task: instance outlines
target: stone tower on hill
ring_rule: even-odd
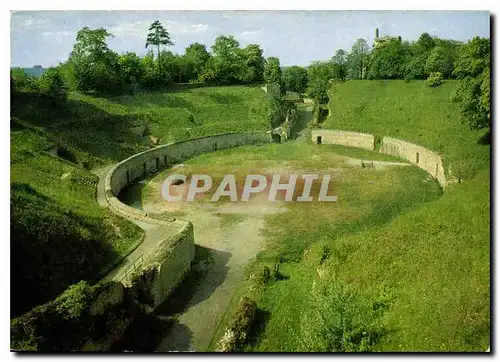
[[[375,37],[373,47],[374,49],[381,46],[393,41],[396,41],[401,42],[402,40],[401,36],[384,36],[380,37],[379,34],[379,30],[380,29],[376,28],[375,33]]]

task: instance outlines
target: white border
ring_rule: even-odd
[[[97,0],[87,0],[83,2],[74,2],[51,0],[40,1],[32,0],[12,1],[6,4],[7,9],[2,11],[0,36],[3,38],[4,50],[2,57],[3,65],[2,80],[2,118],[0,122],[2,127],[0,147],[2,147],[1,158],[1,164],[4,176],[1,180],[1,228],[9,237],[4,237],[2,244],[3,249],[1,266],[3,270],[1,274],[4,295],[1,299],[1,324],[2,360],[15,358],[14,354],[9,352],[10,334],[10,302],[6,295],[10,284],[10,251],[9,246],[10,234],[9,207],[9,181],[6,176],[10,171],[9,103],[9,79],[7,70],[10,65],[10,10],[190,10],[346,10],[491,10],[495,15],[498,1],[476,0],[472,2],[460,0],[448,1],[422,0],[408,4],[398,1],[381,0],[377,1],[364,1],[354,0],[343,2],[308,0],[309,1],[288,0],[284,1],[254,0],[246,2],[242,1],[217,0],[207,1],[184,0],[179,2],[169,1],[145,1],[115,0],[109,0],[105,2]],[[344,357],[333,354],[330,358],[356,360],[374,356]],[[412,358],[431,360],[437,359],[442,356],[434,355],[419,355]],[[265,360],[273,356],[257,356],[253,355],[247,357]],[[99,355],[90,355],[93,359],[104,360],[105,356]],[[495,187],[497,191],[494,201],[499,201],[497,180],[495,180]],[[497,211],[494,224],[500,225],[500,217]],[[135,360],[143,359],[145,356],[126,356]],[[498,159],[500,151],[496,148],[494,159]],[[59,358],[65,360],[71,358],[66,355]],[[169,354],[166,358],[176,357],[176,354]],[[497,49],[498,41],[495,37],[494,44]],[[25,359],[31,359],[35,356],[24,356]],[[310,358],[302,355],[294,357],[301,358]],[[497,338],[495,334],[495,346],[498,346]],[[493,69],[498,69],[496,60]],[[494,101],[495,107],[497,98],[494,94]],[[500,246],[496,246],[496,255]],[[495,22],[494,26],[493,33],[497,27]],[[120,355],[113,358],[124,358]],[[496,143],[497,139],[496,134],[494,138]],[[470,358],[465,355],[461,358]],[[281,356],[287,358],[291,355]],[[386,355],[378,357],[386,358]],[[225,357],[231,359],[236,357]]]

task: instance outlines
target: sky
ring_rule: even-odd
[[[467,41],[475,36],[490,37],[490,13],[485,11],[336,11],[18,11],[11,13],[11,66],[30,67],[34,65],[53,66],[67,59],[75,41],[77,31],[86,26],[93,28],[105,27],[113,36],[108,41],[108,46],[119,53],[131,51],[141,55],[146,54],[145,41],[149,25],[155,20],[160,20],[170,34],[175,45],[168,49],[175,53],[183,53],[186,47],[193,42],[205,44],[209,49],[218,35],[234,35],[242,47],[254,43],[261,45],[265,57],[277,56],[283,66],[297,65],[306,67],[311,61],[329,59],[337,49],[349,50],[357,38],[364,38],[371,45],[375,36],[375,28],[379,28],[381,36],[387,35],[400,36],[405,40],[415,40],[424,32],[443,38]]]

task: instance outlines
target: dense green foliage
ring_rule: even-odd
[[[328,91],[330,88],[332,82],[331,81],[334,77],[334,72],[332,64],[329,62],[315,62],[309,66],[307,70],[308,74],[308,87],[307,92],[309,96],[314,99],[317,104],[324,104],[328,103]]]
[[[429,75],[429,77],[425,80],[425,84],[426,84],[431,87],[436,87],[442,84],[443,82],[443,77],[442,73],[438,72],[434,72]]]
[[[354,43],[348,56],[348,74],[349,78],[354,79],[364,79],[366,76],[366,72],[368,67],[369,53],[369,47],[365,39],[360,38]]]
[[[282,84],[282,72],[279,59],[275,57],[270,57],[266,60],[264,68],[263,77],[264,81],[268,84]]]
[[[476,37],[463,46],[456,61],[454,73],[460,81],[458,89],[454,95],[454,99],[459,105],[465,121],[471,129],[491,128],[490,95],[490,61],[491,45],[489,39],[483,39]]]
[[[164,334],[167,328],[172,325],[173,320],[161,320],[153,313],[149,312],[151,307],[140,301],[139,295],[144,291],[134,285],[127,289],[119,282],[108,282],[92,286],[82,281],[69,287],[57,298],[45,304],[39,306],[22,316],[11,320],[11,349],[23,351],[54,352],[87,351],[118,352],[125,351],[150,351]]]
[[[282,79],[283,85],[286,91],[297,92],[295,93],[303,94],[306,92],[308,81],[308,76],[306,68],[295,66],[291,66],[293,67],[288,67],[283,70],[282,75]]]

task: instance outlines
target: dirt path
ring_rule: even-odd
[[[284,211],[283,203],[277,202],[271,204],[256,197],[248,202],[216,204],[208,203],[188,203],[181,209],[185,214],[179,218],[191,221],[194,226],[195,244],[207,252],[207,257],[198,264],[193,265],[194,272],[203,271],[203,276],[192,283],[197,285],[187,285],[186,288],[193,288],[193,292],[181,302],[182,306],[174,312],[167,306],[160,306],[157,310],[158,315],[170,315],[175,314],[178,318],[178,322],[163,339],[157,349],[159,351],[206,351],[219,322],[226,310],[237,285],[243,279],[246,266],[263,247],[263,237],[261,233],[265,223],[264,218],[266,214]],[[158,196],[142,200],[142,208],[148,212],[160,212],[166,209],[165,202]],[[159,188],[153,180],[148,187]],[[128,200],[134,199],[134,195],[127,195]],[[140,197],[140,193],[136,191],[135,198]]]

